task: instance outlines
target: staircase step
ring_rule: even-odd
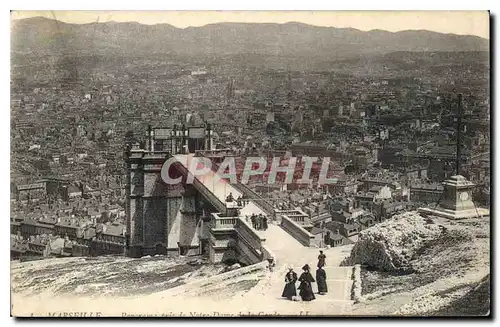
[[[343,279],[352,279],[352,276],[353,272],[352,268],[336,267],[326,267],[324,269],[328,278]]]
[[[330,300],[350,300],[351,298],[352,280],[327,280],[327,285],[329,292],[325,295],[317,295],[319,296],[328,298]],[[313,283],[312,288],[313,286],[313,292],[316,293],[318,292],[317,283]]]

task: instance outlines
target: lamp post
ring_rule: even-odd
[[[182,126],[182,146],[185,150],[185,154],[189,153],[188,148],[188,130],[184,124]]]
[[[176,127],[174,124],[174,128],[170,131],[170,150],[173,156],[174,155],[176,154],[175,147],[175,139],[176,131]]]
[[[323,247],[324,239],[324,233],[325,223],[323,222],[321,222],[321,238],[320,247]]]
[[[147,133],[149,144],[149,152],[153,152],[154,148],[153,150],[153,142],[152,129],[151,125],[148,125]]]
[[[176,133],[176,154],[177,154],[182,151],[182,147],[183,133],[182,128],[181,126],[181,130],[177,130]],[[181,144],[179,146],[179,142],[180,140]]]
[[[210,123],[207,123],[206,128],[206,138],[207,136],[206,143],[206,149],[204,150],[211,150],[212,148],[212,131]]]
[[[178,140],[179,132],[177,128],[177,125],[174,125],[174,127],[172,133],[173,136],[172,141],[173,142],[172,147],[173,155],[176,155],[177,153],[177,144]]]

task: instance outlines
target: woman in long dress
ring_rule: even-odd
[[[295,283],[296,285],[297,278],[298,280],[297,275],[293,270],[294,269],[290,267],[288,272],[285,277],[285,283],[286,283],[283,291],[282,296],[290,300],[292,300],[293,297],[297,295],[296,288]]]
[[[323,295],[328,292],[326,280],[326,274],[325,270],[321,267],[319,267],[316,272],[316,278],[318,289],[318,293],[321,295]]]
[[[318,262],[317,266],[318,268],[323,267],[326,265],[326,254],[325,256],[322,250],[319,251],[320,253],[318,257]]]
[[[268,228],[268,220],[266,216],[263,216],[262,220],[263,220],[262,222],[263,226],[262,226],[264,231],[266,231]]]
[[[299,294],[303,301],[311,301],[315,299],[315,297],[312,288],[312,283],[316,281],[314,279],[310,272],[310,268],[307,264],[301,269],[304,271],[301,275],[299,279],[300,284],[299,289]]]

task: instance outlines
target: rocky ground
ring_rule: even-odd
[[[489,292],[486,292],[490,270],[489,218],[478,218],[455,221],[433,217],[423,218],[415,212],[408,212],[363,232],[346,263],[350,264],[359,263],[363,265],[362,274],[362,302],[354,307],[354,314],[411,315],[448,315],[487,314],[489,305]],[[475,300],[473,302],[466,300],[470,298]]]
[[[47,294],[51,294],[55,296],[68,294],[93,297],[95,295],[123,296],[144,295],[175,287],[190,281],[215,275],[222,272],[226,269],[223,265],[209,265],[204,259],[190,257],[168,258],[160,256],[137,259],[109,256],[111,257],[85,258],[74,258],[52,259],[20,263],[15,261],[11,265],[11,289],[13,293],[28,296]]]

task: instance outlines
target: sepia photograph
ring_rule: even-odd
[[[11,317],[88,318],[115,317],[121,318],[380,317],[487,317],[491,315],[490,284],[491,263],[490,206],[491,150],[490,11],[40,11],[14,10],[10,12],[10,308]]]

